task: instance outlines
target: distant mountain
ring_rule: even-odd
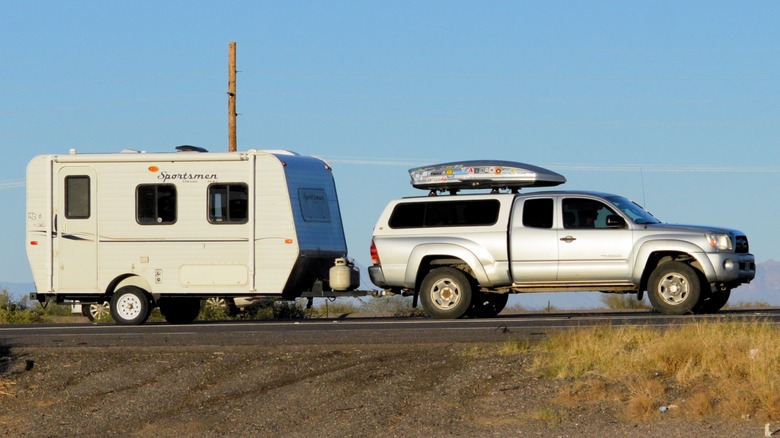
[[[732,305],[742,302],[749,303],[764,303],[772,305],[780,305],[780,263],[771,259],[765,262],[757,264],[756,271],[756,278],[749,284],[743,285],[733,291],[729,303]]]
[[[34,283],[29,283],[7,282],[0,281],[0,290],[6,289],[12,297],[17,299],[27,295],[31,292],[35,291]]]

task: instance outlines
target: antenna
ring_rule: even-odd
[[[646,201],[645,186],[643,168],[641,165],[640,168],[639,166],[642,189],[642,205],[643,207],[647,212],[648,208]]]

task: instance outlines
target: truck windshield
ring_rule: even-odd
[[[613,205],[622,211],[626,215],[636,224],[657,224],[661,222],[652,216],[652,215],[639,205],[629,199],[619,196],[610,196],[605,199],[610,201]]]

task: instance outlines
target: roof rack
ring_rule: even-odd
[[[434,195],[438,192],[449,191],[452,195],[463,189],[491,189],[496,193],[500,190],[510,190],[514,193],[525,187],[547,187],[560,185],[566,182],[566,178],[562,175],[548,169],[528,164],[518,162],[494,160],[473,160],[438,164],[409,169],[412,185],[416,188],[431,191],[429,195]]]

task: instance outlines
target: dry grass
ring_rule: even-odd
[[[780,384],[775,380],[780,373],[780,328],[768,323],[733,320],[728,322],[703,323],[665,328],[637,327],[601,327],[561,332],[542,343],[531,348],[536,355],[534,369],[544,376],[572,381],[558,397],[561,404],[580,403],[586,400],[619,403],[625,415],[634,418],[646,418],[658,413],[660,407],[673,407],[675,411],[701,418],[715,415],[734,418],[780,419]]]
[[[5,379],[0,379],[0,397],[6,396],[11,397],[15,396],[14,395],[13,391],[11,389],[14,384],[15,386],[15,382]]]

